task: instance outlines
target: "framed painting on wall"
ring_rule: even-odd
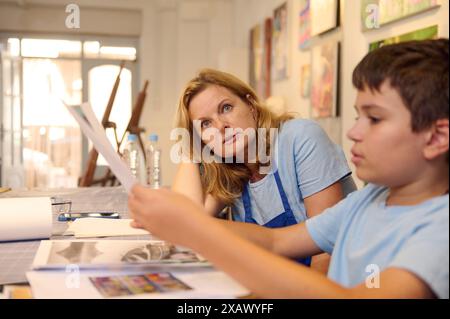
[[[267,99],[271,94],[271,58],[272,20],[271,18],[267,18],[262,26],[259,24],[255,26],[250,30],[249,62],[249,84],[255,91],[260,98]]]
[[[311,114],[313,118],[335,117],[338,116],[338,110],[339,74],[340,70],[339,65],[340,45],[338,41],[331,41],[322,45],[314,47],[312,50],[312,67],[311,71],[312,75],[311,100]]]
[[[258,24],[250,30],[250,46],[249,51],[250,55],[249,72],[249,83],[252,87],[258,94],[261,90],[262,83],[263,55],[263,33],[262,26]]]
[[[389,38],[371,43],[370,43],[369,47],[369,51],[372,51],[386,45],[403,42],[417,40],[436,39],[438,36],[438,26],[436,25],[430,27],[424,28],[398,36]]]
[[[300,0],[299,23],[299,49],[304,49],[308,48],[310,44],[311,32],[310,6],[310,0]]]
[[[272,45],[272,28],[273,24],[272,22],[272,18],[267,18],[264,23],[264,48],[263,53],[262,74],[263,86],[261,94],[260,92],[260,97],[267,98],[271,96],[271,67]]]
[[[361,10],[362,29],[364,31],[381,27],[389,23],[414,15],[436,8],[440,6],[440,0],[363,0]]]
[[[311,30],[311,35],[315,36],[320,34],[331,30],[335,28],[339,25],[339,0],[315,0],[310,2],[310,8]]]
[[[287,2],[274,10],[272,38],[272,64],[273,80],[282,80],[287,78],[289,74],[288,73],[289,65],[288,67],[289,51],[288,24],[288,10]]]
[[[308,98],[310,97],[311,79],[311,66],[310,64],[306,64],[301,67],[300,72],[300,89],[301,97],[304,98]]]

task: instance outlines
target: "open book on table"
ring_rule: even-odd
[[[73,267],[75,265],[80,269],[120,268],[146,266],[209,266],[209,263],[201,256],[189,249],[173,245],[163,241],[153,240],[47,240],[41,242],[39,248],[32,265],[33,269],[65,269],[69,266]]]

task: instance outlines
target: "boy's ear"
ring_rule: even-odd
[[[424,155],[426,159],[431,160],[439,156],[448,152],[449,148],[449,119],[441,119],[436,121],[434,125],[430,128],[428,140],[424,150]]]

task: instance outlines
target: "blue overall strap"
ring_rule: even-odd
[[[294,214],[291,208],[286,194],[279,175],[278,171],[276,171],[274,175],[277,185],[280,196],[282,200],[283,205],[286,216],[286,224],[282,226],[288,226],[296,224],[297,222],[294,216]]]
[[[282,200],[283,206],[285,211],[264,225],[266,227],[275,228],[288,226],[293,225],[297,223],[282,184],[279,175],[278,170],[274,175],[279,193]],[[242,198],[245,211],[245,222],[250,223],[257,224],[257,222],[253,219],[249,192],[248,188],[248,184],[245,184],[243,191]],[[296,261],[310,267],[311,260],[311,256],[303,259],[296,259]]]
[[[257,224],[257,222],[253,219],[252,214],[251,204],[250,199],[248,188],[248,184],[246,183],[244,186],[244,188],[242,196],[243,203],[245,211],[245,222],[248,223],[252,223]]]
[[[275,174],[275,178],[277,185],[283,204],[285,212],[272,220],[265,225],[265,226],[274,228],[279,227],[284,227],[297,224],[294,214],[291,208],[286,194],[279,175],[278,170]],[[311,256],[306,258],[302,258],[296,259],[296,261],[303,264],[307,266],[311,266]]]
[[[296,224],[297,222],[294,216],[294,214],[291,208],[286,194],[283,187],[278,171],[277,170],[274,174],[279,194],[281,198],[284,209],[284,212],[265,225],[263,226],[272,227],[270,228],[288,226]],[[243,191],[242,198],[245,211],[245,222],[258,224],[253,218],[250,197],[248,188],[248,184],[245,184]]]

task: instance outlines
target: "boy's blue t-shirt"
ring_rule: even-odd
[[[293,119],[284,123],[279,131],[277,139],[272,154],[272,165],[267,175],[261,180],[254,183],[248,183],[248,188],[252,209],[253,219],[262,226],[285,211],[282,203],[274,176],[274,173],[278,170],[282,184],[295,218],[297,222],[303,222],[307,217],[303,199],[314,194],[341,180],[345,194],[354,191],[356,187],[351,176],[351,172],[342,149],[331,141],[320,125],[313,121],[302,119]],[[245,221],[245,211],[241,195],[232,205],[233,219],[239,221]]]
[[[321,214],[306,221],[306,226],[313,240],[323,251],[332,254],[328,275],[329,278],[347,287],[352,287],[366,282],[369,276],[374,275],[374,270],[378,268],[381,273],[384,269],[393,267],[408,270],[426,282],[438,298],[449,298],[449,194],[433,198],[415,206],[386,206],[388,188],[369,184],[363,189],[352,194],[335,206],[326,210]]]

